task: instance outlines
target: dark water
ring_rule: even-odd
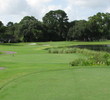
[[[110,45],[79,45],[75,46],[71,46],[74,47],[81,48],[82,49],[86,49],[98,51],[103,51],[110,52]]]

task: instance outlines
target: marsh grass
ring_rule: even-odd
[[[109,57],[110,59],[110,54],[106,52],[103,52],[99,51],[101,52],[86,49],[74,48],[52,48],[48,50],[49,53],[60,54],[65,54],[76,53],[80,53],[87,56],[86,58],[78,58],[71,62],[70,63],[71,66],[86,66],[101,65],[110,65],[110,61]]]
[[[83,50],[83,52],[82,53],[88,56],[86,57],[88,58],[80,58],[73,60],[75,61],[70,62],[70,65],[73,66],[87,66],[100,65],[108,65],[106,66],[110,65],[110,54],[106,52],[100,52],[89,50]]]
[[[65,48],[50,48],[48,51],[49,53],[62,54],[75,53],[79,53],[77,52],[81,53],[83,51],[81,49],[77,48],[69,48],[63,47]]]

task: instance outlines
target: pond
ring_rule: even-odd
[[[103,51],[110,52],[110,45],[79,45],[75,46],[71,46],[74,47],[81,48],[82,49],[86,49],[98,51]]]

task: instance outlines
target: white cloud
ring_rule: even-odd
[[[92,9],[100,7],[103,8],[101,7],[105,7],[109,6],[110,0],[105,0],[107,1],[101,0],[67,0],[68,2],[69,3],[73,5],[80,6],[81,7],[92,8]]]
[[[26,0],[29,6],[30,4],[31,7],[35,7],[40,6],[45,3],[51,2],[53,0]]]
[[[66,10],[69,16],[70,20],[79,19],[87,19],[88,17],[93,15],[97,13],[98,12],[104,12],[106,9],[106,11],[110,11],[109,9],[110,7],[109,2],[110,4],[110,0],[105,0],[107,1],[101,0],[67,0],[68,4],[67,2],[68,6],[65,8],[65,12]]]
[[[1,20],[5,23],[9,22],[10,21],[16,22],[20,21],[23,17],[28,15],[30,16],[34,16],[38,19],[42,19],[42,18],[45,14],[46,13],[50,11],[51,10],[61,9],[65,11],[68,15],[70,20],[81,19],[86,19],[90,16],[96,14],[98,12],[110,12],[110,5],[109,7],[110,0],[105,0],[107,1],[101,0],[59,0],[61,1],[57,0],[0,0],[0,20]]]
[[[61,5],[55,5],[50,2],[53,2],[55,0],[26,0],[29,6],[30,6],[31,14],[35,16],[39,19],[41,20],[44,15],[51,10],[62,9]]]
[[[2,0],[4,1],[1,0],[0,3],[0,15],[4,14],[2,15],[9,14],[17,14],[21,13],[26,12],[27,9],[28,11],[28,8],[27,4],[25,0]]]
[[[105,13],[108,12],[110,13],[110,7],[106,8],[104,11]]]

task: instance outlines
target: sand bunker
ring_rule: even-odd
[[[17,52],[9,51],[2,51],[3,53],[10,54],[15,54]]]
[[[29,43],[29,45],[36,45],[36,43]]]
[[[6,68],[4,67],[0,67],[0,70],[4,70]]]
[[[51,46],[49,44],[45,44],[42,46]]]

